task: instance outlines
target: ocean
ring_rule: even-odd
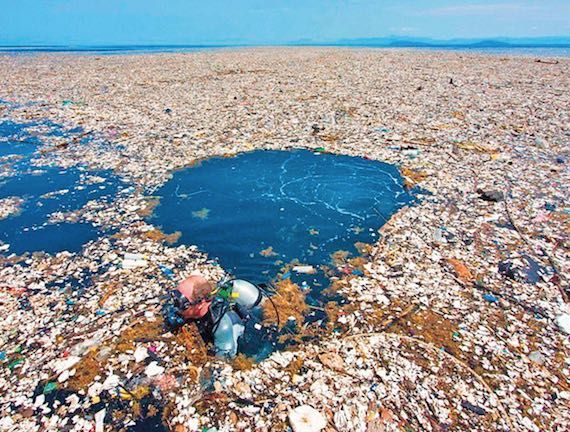
[[[92,55],[125,55],[167,53],[183,53],[201,51],[255,47],[251,45],[118,45],[114,46],[0,46],[0,54],[17,55],[33,55],[47,53],[62,53]],[[334,45],[284,45],[290,47],[300,46],[309,47],[336,47],[343,48],[404,50],[435,51],[451,51],[503,56],[518,56],[561,58],[570,57],[570,47],[566,46],[556,47],[472,47],[445,45],[430,47],[390,47],[378,45],[350,45],[336,44]]]

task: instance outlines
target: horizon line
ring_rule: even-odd
[[[24,44],[0,44],[0,48],[118,48],[133,47],[150,48],[154,47],[167,48],[197,48],[234,47],[279,46],[302,45],[329,46],[344,45],[366,41],[382,40],[388,43],[393,42],[417,43],[424,45],[444,45],[448,44],[455,45],[481,43],[501,43],[513,45],[518,45],[517,41],[524,41],[519,44],[536,46],[541,45],[555,46],[570,45],[570,34],[563,36],[521,36],[517,37],[503,36],[465,38],[463,37],[442,39],[419,36],[396,35],[341,38],[335,40],[321,41],[306,39],[300,39],[289,41],[261,42],[231,41],[224,42],[190,43],[104,43],[87,44],[79,43],[55,44],[40,43]],[[545,39],[565,39],[569,41],[560,43],[552,42],[539,42]],[[534,40],[538,41],[536,43],[528,42]]]

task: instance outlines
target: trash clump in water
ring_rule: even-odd
[[[51,165],[37,164],[35,157],[40,156],[38,149],[43,144],[42,137],[50,135],[75,138],[78,130],[65,130],[52,122],[23,124],[10,121],[0,121],[0,251],[10,253],[22,254],[26,252],[42,251],[52,253],[64,250],[77,252],[85,243],[99,236],[99,230],[91,224],[74,221],[59,220],[66,214],[79,209],[92,200],[108,200],[115,196],[120,182],[108,171],[91,172],[82,167],[62,168]]]

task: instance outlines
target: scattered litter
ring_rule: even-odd
[[[165,370],[165,368],[158,365],[156,361],[152,361],[145,369],[145,373],[148,377],[152,377],[163,374]]]
[[[570,314],[562,314],[557,317],[556,318],[556,322],[558,326],[564,333],[569,334],[570,334]]]
[[[472,404],[470,402],[466,401],[462,401],[461,404],[462,407],[478,415],[486,415],[486,410],[482,408]]]
[[[319,412],[310,406],[306,405],[302,405],[294,409],[289,412],[289,421],[294,432],[318,432],[324,429],[327,424],[326,418]]]
[[[294,271],[298,273],[305,274],[312,274],[316,273],[316,269],[313,266],[307,265],[303,266],[295,266],[291,269]]]
[[[104,420],[106,413],[106,409],[103,409],[94,414],[95,422],[95,432],[104,432]]]
[[[81,220],[101,230],[77,251],[20,255],[11,240],[0,243],[0,346],[1,430],[134,430],[149,412],[159,419],[166,414],[173,430],[271,430],[290,426],[294,431],[313,430],[569,430],[567,386],[570,324],[567,300],[570,269],[567,238],[570,211],[566,198],[568,154],[567,108],[570,104],[568,59],[536,62],[528,57],[487,56],[471,53],[293,48],[266,48],[176,55],[98,56],[0,56],[0,129],[6,130],[5,119],[27,123],[28,134],[43,137],[33,176],[50,167],[110,170],[126,182],[108,199],[93,198],[79,209],[54,211],[45,223],[51,226]],[[378,216],[379,235],[360,263],[351,263],[354,255],[338,254],[328,270],[335,283],[321,288],[309,276],[308,290],[291,283],[298,276],[291,263],[280,270],[274,298],[283,329],[275,343],[285,347],[243,371],[213,358],[196,328],[188,325],[179,334],[166,331],[158,310],[165,291],[193,273],[216,283],[225,276],[223,268],[192,245],[165,243],[148,218],[157,204],[151,195],[178,169],[213,155],[231,155],[255,149],[288,149],[294,147],[379,160],[412,170],[422,191],[421,200],[385,221]],[[16,205],[12,195],[0,198],[0,220],[13,222],[29,201]],[[201,225],[210,215],[198,197],[178,197],[195,202],[194,213],[179,215]],[[57,135],[46,120],[83,129],[72,137]],[[263,320],[275,327],[278,318],[270,302],[263,303]],[[1,157],[0,177],[14,170],[14,157]],[[65,185],[66,195],[47,195],[43,207],[78,191]],[[311,295],[322,288],[332,301],[317,304]],[[329,238],[323,230],[309,234],[317,247]],[[47,231],[41,224],[24,233],[41,234]],[[103,91],[100,76],[114,77]],[[255,337],[266,337],[262,326],[256,326]],[[298,229],[308,233],[313,224],[303,224]],[[195,398],[206,388],[207,400]],[[278,217],[289,216],[284,206]],[[248,251],[258,256],[261,246]]]
[[[537,351],[534,351],[529,354],[529,359],[536,363],[541,364],[541,365],[545,363],[546,360],[544,356],[541,352]]]
[[[493,202],[499,202],[504,200],[504,195],[502,192],[494,190],[480,190],[479,193],[482,200]]]
[[[146,359],[149,355],[148,356],[148,351],[145,347],[141,346],[137,346],[137,347],[133,355],[135,360],[135,362],[139,363]]]
[[[127,269],[132,269],[140,267],[146,267],[148,264],[148,262],[142,254],[125,253],[124,258],[122,262],[122,268]]]

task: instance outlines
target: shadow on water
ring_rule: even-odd
[[[288,277],[305,291],[307,303],[318,308],[332,298],[323,296],[323,289],[329,286],[331,272],[339,272],[338,263],[333,264],[331,257],[335,252],[353,257],[359,255],[355,243],[372,243],[378,240],[378,230],[396,211],[412,202],[414,197],[405,189],[398,168],[382,162],[341,155],[316,153],[306,150],[288,151],[254,151],[229,158],[217,157],[202,161],[199,165],[175,172],[172,179],[156,192],[161,201],[150,220],[166,233],[181,231],[180,243],[196,245],[237,277],[261,284]],[[260,343],[260,335],[251,329],[240,342],[240,351],[259,359],[267,356],[275,349],[274,345]],[[312,274],[302,274],[291,269],[291,263],[312,266],[316,272]],[[312,312],[307,319],[313,322],[324,318],[324,313]]]

